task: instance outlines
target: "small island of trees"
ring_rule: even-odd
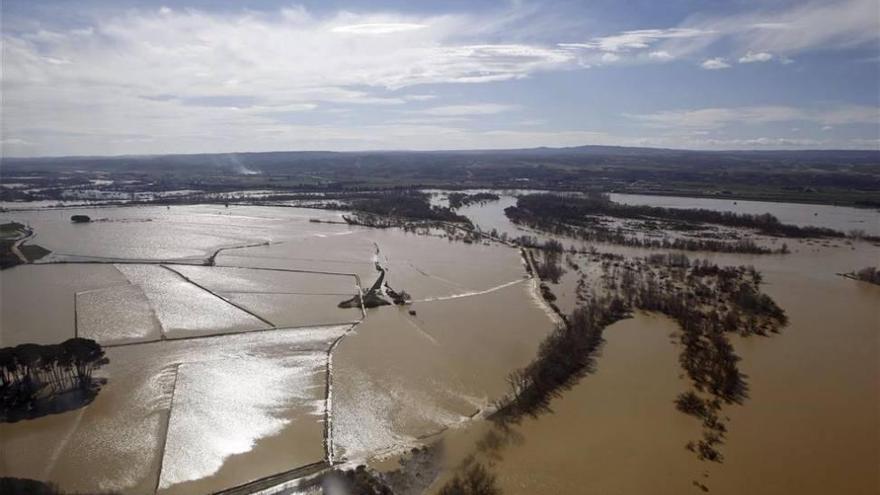
[[[456,192],[448,194],[449,208],[454,210],[459,208],[468,206],[472,204],[481,204],[500,200],[500,196],[496,194],[485,192],[470,194]]]
[[[877,285],[880,285],[880,269],[873,267],[866,267],[857,271],[843,275],[849,278],[870,283]]]
[[[678,322],[680,350],[679,363],[684,374],[691,379],[692,389],[680,394],[674,402],[677,409],[700,420],[703,428],[702,438],[685,445],[701,460],[721,462],[723,458],[720,451],[727,429],[721,410],[726,405],[742,403],[748,396],[747,382],[737,365],[739,360],[727,335],[734,332],[744,336],[774,334],[788,323],[786,313],[760,287],[763,278],[754,268],[746,266],[722,267],[706,261],[692,261],[683,253],[653,254],[645,258],[627,258],[617,255],[607,256],[596,253],[589,256],[589,262],[601,269],[601,277],[588,280],[582,270],[577,287],[578,305],[571,314],[562,314],[553,302],[555,298],[546,282],[541,284],[542,295],[563,321],[541,344],[537,356],[530,364],[508,375],[509,394],[497,404],[493,419],[503,424],[518,421],[525,416],[536,416],[549,410],[550,402],[595,368],[595,357],[603,341],[603,330],[618,320],[629,317],[635,309],[663,314]],[[550,284],[556,269],[548,269],[531,252],[539,249],[559,253],[560,247],[553,244],[547,248],[537,243],[524,253],[535,267],[538,276]]]
[[[24,344],[13,347],[0,348],[0,422],[13,422],[72,409],[90,402],[96,395],[105,381],[93,378],[93,372],[109,362],[100,345],[92,339],[72,338],[60,344],[54,345]]]
[[[758,254],[789,253],[785,243],[777,250],[759,244],[736,233],[728,233],[722,236],[712,230],[719,226],[735,229],[746,229],[761,235],[782,238],[846,238],[847,234],[827,228],[800,226],[781,223],[778,218],[769,214],[755,215],[699,209],[682,209],[629,205],[612,202],[606,193],[588,193],[584,195],[568,196],[553,194],[532,194],[519,197],[516,206],[505,208],[505,215],[514,223],[556,235],[571,237],[585,241],[617,244],[631,247]],[[639,231],[647,232],[652,235],[637,235],[622,226],[622,222],[636,223]],[[854,233],[853,236],[869,241],[877,241],[877,237]],[[669,231],[676,231],[689,235],[670,236]]]
[[[91,218],[89,216],[85,215],[72,215],[71,218],[71,222],[74,223],[87,223],[91,222]]]

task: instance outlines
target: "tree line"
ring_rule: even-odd
[[[369,197],[355,199],[350,202],[351,209],[377,215],[423,220],[443,221],[470,224],[470,220],[466,217],[455,213],[450,208],[430,205],[427,193],[415,190],[391,190],[374,193]]]
[[[614,244],[639,248],[662,249],[672,249],[688,251],[700,251],[734,253],[758,254],[787,253],[788,249],[784,243],[778,251],[759,245],[750,239],[739,239],[732,241],[724,241],[715,239],[673,238],[666,236],[659,238],[629,236],[620,228],[609,228],[592,219],[584,218],[578,220],[549,216],[540,216],[528,209],[518,206],[505,208],[505,215],[514,223],[560,236],[568,237],[588,242]]]
[[[598,215],[630,219],[658,219],[696,224],[707,223],[732,227],[754,229],[764,235],[796,238],[823,237],[844,238],[847,234],[828,228],[785,224],[772,214],[748,214],[702,209],[688,209],[670,208],[642,205],[630,205],[612,202],[608,194],[595,192],[582,195],[535,194],[518,197],[517,207],[526,209],[540,217],[555,218],[565,221],[581,221],[585,216]]]
[[[499,195],[493,193],[483,192],[471,194],[456,192],[452,192],[447,195],[449,202],[449,208],[454,210],[463,207],[478,203],[484,203],[492,201],[497,201],[500,199]]]
[[[723,443],[726,426],[719,412],[724,404],[742,403],[747,397],[747,383],[737,364],[739,360],[727,336],[730,331],[749,335],[775,333],[788,322],[784,311],[768,296],[760,291],[761,275],[751,267],[721,267],[704,260],[691,261],[684,253],[669,253],[634,259],[595,256],[605,275],[600,279],[601,287],[590,289],[582,276],[578,284],[579,306],[542,342],[537,356],[530,364],[508,375],[509,394],[499,402],[495,418],[504,421],[516,421],[524,415],[536,415],[548,409],[550,401],[575,384],[580,378],[594,369],[596,353],[601,345],[604,328],[628,315],[636,309],[662,313],[674,319],[681,329],[679,363],[692,382],[693,389],[682,394],[674,401],[678,409],[701,420],[703,427],[703,437],[686,445],[702,460],[722,462],[719,446]]]

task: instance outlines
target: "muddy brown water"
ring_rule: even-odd
[[[790,242],[793,253],[786,256],[688,254],[726,264],[753,264],[766,275],[764,289],[788,312],[791,322],[780,335],[733,340],[751,389],[747,403],[725,409],[730,418],[724,465],[702,464],[683,448],[700,431],[696,421],[675,411],[672,400],[688,383],[679,376],[674,322],[643,313],[609,327],[597,370],[552,404],[554,413],[525,421],[493,467],[506,493],[689,493],[691,479],[704,480],[714,493],[877,493],[880,482],[880,288],[835,275],[880,262],[880,248],[861,243]],[[415,315],[395,307],[377,308],[339,342],[331,357],[330,439],[334,460],[355,462],[382,457],[445,437],[461,455],[474,451],[486,425],[469,419],[505,392],[504,375],[528,362],[552,325],[524,273],[518,251],[498,246],[470,245],[398,232],[308,222],[311,217],[339,218],[335,213],[290,208],[193,206],[165,208],[112,208],[3,214],[36,226],[38,242],[54,250],[53,259],[201,260],[218,249],[265,242],[269,245],[224,250],[216,257],[217,265],[356,273],[364,285],[373,281],[376,259],[386,265],[391,286],[413,294]],[[0,474],[51,480],[70,490],[119,490],[126,493],[204,493],[324,459],[326,350],[350,325],[307,331],[260,332],[109,348],[108,385],[88,408],[0,427]],[[69,338],[74,330],[75,292],[133,285],[114,265],[26,265],[0,273],[0,342],[8,346],[27,341],[50,343]],[[199,281],[240,306],[277,324],[338,323],[360,319],[356,310],[336,310],[331,294],[350,292],[338,276],[316,279],[322,287],[283,275],[263,274],[241,280],[239,271],[187,268]],[[522,233],[503,218],[505,201],[463,209],[485,227]],[[84,316],[103,335],[112,329],[113,315],[95,312]],[[81,212],[109,220],[81,228],[69,225],[69,215]],[[598,246],[599,250],[644,256],[645,250]],[[573,277],[565,277],[559,291],[569,297]]]
[[[327,213],[289,208],[223,208],[196,206],[165,208],[112,208],[81,210],[100,220],[82,229],[69,225],[68,216],[81,211],[15,212],[16,217],[35,226],[54,261],[107,260],[115,264],[55,264],[20,266],[0,274],[4,346],[27,342],[57,342],[73,336],[80,322],[87,334],[111,344],[131,344],[107,349],[110,363],[101,373],[110,380],[94,402],[81,410],[1,426],[0,474],[52,481],[69,490],[116,490],[126,493],[207,493],[328,458],[327,444],[339,460],[364,459],[385,452],[403,451],[423,437],[459,424],[503,394],[505,374],[529,360],[551,324],[531,292],[518,251],[502,246],[452,244],[443,238],[308,222]],[[375,261],[384,264],[392,287],[413,294],[415,315],[396,307],[378,308],[341,341],[328,362],[327,351],[352,325],[291,330],[267,329],[268,322],[280,327],[357,322],[364,317],[358,309],[337,309],[336,304],[376,277]],[[216,258],[217,268],[143,263],[198,261],[225,247]],[[331,396],[327,396],[328,363],[333,368]],[[381,413],[383,404],[393,404],[393,419]],[[156,337],[157,327],[164,342],[139,343]],[[495,348],[492,359],[484,359],[485,347]],[[286,271],[252,270],[248,268],[278,268]],[[113,330],[122,323],[128,332]]]
[[[662,317],[641,314],[607,328],[597,371],[551,404],[554,413],[527,420],[514,429],[514,441],[497,453],[500,459],[480,458],[491,464],[505,493],[520,494],[553,491],[564,493],[701,493],[690,481],[697,480],[719,494],[838,493],[874,494],[880,492],[880,287],[844,278],[836,274],[880,264],[880,247],[861,242],[788,241],[793,254],[761,256],[687,252],[691,258],[706,258],[723,265],[754,264],[765,277],[764,289],[787,313],[791,321],[780,335],[732,339],[748,381],[750,398],[741,406],[726,407],[724,412],[730,419],[723,464],[699,462],[683,448],[686,442],[699,436],[697,421],[675,411],[672,400],[687,384],[677,363],[678,349],[669,335],[678,332],[674,323]],[[450,434],[450,465],[478,450],[476,443],[489,429],[486,424],[475,424],[471,431]],[[569,271],[553,288],[563,309],[573,308],[577,272]],[[485,224],[523,234],[499,214],[504,203],[481,213]],[[642,257],[652,251],[596,244],[598,250]],[[853,220],[828,214],[823,225],[844,230]],[[876,225],[880,216],[861,209],[855,223]],[[781,216],[798,214],[787,204],[769,212]],[[811,224],[807,215],[801,224]]]

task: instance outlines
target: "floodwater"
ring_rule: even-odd
[[[762,214],[770,212],[783,223],[805,226],[825,227],[845,232],[853,230],[861,230],[870,235],[880,235],[880,221],[877,210],[827,205],[786,203],[707,198],[694,198],[670,196],[623,194],[610,194],[612,201],[625,204],[654,206],[668,208],[691,209],[697,208],[745,214]]]
[[[665,317],[636,312],[633,318],[615,323],[606,329],[606,338],[596,372],[587,376],[551,404],[552,412],[536,419],[527,418],[506,432],[481,424],[473,428],[478,440],[492,430],[501,440],[502,447],[483,451],[479,458],[498,476],[498,484],[504,494],[567,493],[639,494],[686,494],[692,490],[691,481],[701,474],[699,461],[683,447],[687,439],[699,437],[700,427],[695,420],[678,412],[671,401],[690,386],[686,378],[680,378],[677,363],[678,351],[670,336],[678,331],[676,323]],[[464,439],[452,437],[451,442],[452,456],[469,454]]]
[[[189,282],[173,269],[158,265],[137,265],[128,264],[116,266],[132,283],[143,289],[163,329],[163,334],[169,338],[190,337],[199,335],[247,331],[271,328],[267,323],[248,313],[226,302],[208,291]]]
[[[93,403],[78,410],[0,426],[0,475],[54,481],[67,490],[116,490],[126,493],[207,493],[319,461],[358,462],[385,457],[442,437],[458,444],[461,455],[474,451],[487,426],[477,419],[506,391],[505,375],[529,362],[554,324],[526,276],[518,250],[499,245],[453,243],[440,237],[308,221],[340,219],[338,213],[297,208],[179,206],[9,212],[2,216],[34,225],[38,242],[54,251],[46,261],[115,261],[107,264],[36,264],[0,271],[0,342],[5,346],[26,342],[55,343],[79,333],[107,344],[110,364],[100,372],[109,381]],[[765,275],[765,290],[788,312],[791,322],[778,336],[732,339],[750,384],[750,400],[723,410],[731,418],[722,465],[701,463],[683,447],[700,432],[698,421],[676,411],[672,401],[687,385],[677,364],[676,324],[665,318],[643,313],[609,327],[596,371],[552,403],[553,413],[524,421],[492,466],[505,493],[689,493],[693,479],[707,484],[714,493],[877,493],[880,472],[880,288],[836,275],[878,263],[880,248],[863,243],[790,241],[791,255],[687,254],[725,264],[753,264]],[[376,261],[386,269],[388,284],[413,296],[412,306],[341,310],[336,305],[377,278]],[[532,235],[509,223],[502,211],[516,199],[506,194],[501,201],[461,209],[484,229]],[[554,288],[565,311],[574,307],[573,286],[578,274],[570,270]],[[70,225],[69,215],[82,213],[101,220],[87,225]],[[597,245],[598,249],[633,256],[651,251]],[[794,205],[767,203],[769,212],[791,222],[781,211]],[[853,229],[842,216],[829,228]],[[213,255],[217,266],[193,266],[206,260]]]
[[[285,330],[142,344],[106,349],[111,363],[101,372],[109,380],[91,405],[69,412],[0,426],[4,452],[0,472],[5,475],[53,481],[69,491],[113,490],[128,493],[152,493],[158,486],[167,493],[210,492],[274,473],[281,461],[306,464],[322,459],[323,405],[326,349],[351,326]],[[226,470],[225,461],[239,452],[260,448],[260,440],[270,435],[281,436],[286,448],[273,452],[280,461],[274,464],[252,464],[246,469]],[[180,490],[192,480],[203,480],[196,490]]]
[[[112,265],[23,265],[0,272],[0,344],[10,346],[28,342],[43,344],[55,343],[74,337],[76,322],[76,293],[112,287],[128,286],[130,282]]]
[[[310,222],[312,218],[339,220],[337,213],[289,208],[191,206],[166,208],[119,208],[10,212],[9,217],[34,225],[40,243],[54,251],[44,264],[17,267],[1,273],[3,345],[31,342],[53,343],[78,335],[94,338],[105,344],[110,362],[99,374],[109,380],[94,402],[78,410],[0,426],[3,445],[0,475],[53,481],[66,490],[115,490],[125,493],[206,493],[321,461],[353,461],[408,449],[426,437],[461,424],[504,394],[506,374],[529,361],[552,324],[525,274],[519,251],[498,245],[453,243],[441,237]],[[393,288],[410,292],[415,302],[409,308],[341,309],[336,305],[375,281],[377,261],[386,269],[386,279]],[[70,225],[71,214],[87,214],[98,221],[85,225]],[[198,266],[213,255],[217,266]]]
[[[141,286],[133,285],[117,286],[76,293],[76,336],[92,339],[104,345],[159,340],[162,335],[162,325],[157,318],[150,301]]]
[[[37,233],[32,243],[42,245],[53,252],[51,259],[78,260],[180,260],[201,261],[219,249],[316,236],[325,232],[339,232],[338,225],[310,223],[309,218],[339,220],[339,213],[291,208],[250,207],[226,208],[214,205],[196,205],[166,207],[108,207],[43,210],[11,211],[0,214],[2,221],[10,219],[32,226]],[[93,222],[84,224],[74,224],[70,222],[71,215],[89,215]]]
[[[782,222],[802,226],[824,227],[845,232],[860,230],[869,235],[880,235],[880,214],[879,210],[826,205],[802,204],[706,198],[624,194],[611,193],[610,200],[625,204],[687,209],[697,208],[746,214],[758,214],[771,213]],[[536,235],[507,221],[502,211],[507,207],[516,205],[516,196],[542,191],[520,190],[503,192],[496,192],[502,197],[499,201],[465,207],[458,210],[485,231],[490,231],[494,228],[509,235]],[[443,203],[438,195],[434,200],[438,205]],[[466,193],[483,192],[488,190],[473,190]]]
[[[365,460],[375,455],[399,452],[419,439],[459,424],[487,408],[507,391],[505,379],[509,372],[528,363],[536,353],[538,344],[553,326],[543,308],[530,297],[531,285],[522,281],[504,288],[484,294],[413,304],[416,316],[394,306],[368,310],[367,317],[354,334],[341,341],[333,357],[333,442],[338,456],[354,460]]]
[[[787,313],[791,321],[778,336],[731,338],[749,383],[749,397],[743,405],[726,407],[723,414],[730,417],[723,464],[701,462],[683,448],[688,441],[699,437],[699,422],[676,411],[672,400],[687,386],[677,362],[676,325],[666,318],[642,314],[608,327],[596,371],[551,404],[553,412],[515,426],[508,445],[496,452],[497,458],[482,457],[491,463],[505,495],[554,491],[561,493],[701,493],[691,482],[696,480],[718,494],[839,493],[875,494],[880,490],[880,288],[837,275],[880,263],[880,247],[861,242],[794,241],[790,255],[753,255],[686,253],[692,258],[706,258],[723,265],[753,264],[764,276],[764,289]],[[460,457],[473,452],[489,428],[475,424],[471,434],[458,433],[449,437]],[[574,287],[579,274],[569,269],[558,285],[551,285],[563,310],[572,308]],[[645,256],[649,250],[596,245],[599,249],[629,256]],[[503,226],[507,220],[483,213],[486,225]],[[858,210],[876,224],[880,214]],[[845,230],[846,220],[822,226]],[[784,210],[796,205],[766,204]]]

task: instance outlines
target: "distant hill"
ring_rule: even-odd
[[[876,173],[880,170],[880,150],[854,150],[710,151],[589,145],[563,148],[538,148],[495,150],[336,152],[324,151],[251,152],[210,154],[136,155],[101,157],[0,158],[0,164],[7,173],[18,170],[68,170],[200,173],[210,170],[222,170],[232,173],[286,173],[331,167],[401,166],[419,168],[441,165],[457,167],[482,167],[522,165],[591,168],[619,165],[632,167],[693,169],[698,168],[746,168],[761,166],[801,169],[813,167],[826,170],[860,170]]]
[[[65,189],[97,177],[119,179],[112,188],[126,192],[143,189],[232,191],[250,188],[282,190],[386,188],[391,187],[514,188],[573,190],[598,189],[615,192],[704,196],[843,204],[880,207],[880,150],[743,151],[704,151],[608,146],[581,146],[577,147],[498,150],[340,152],[308,151],[105,157],[5,158],[0,163],[0,179],[28,174],[41,177],[43,186],[55,190],[32,196],[14,189],[0,190],[0,199],[19,200],[60,197]]]

